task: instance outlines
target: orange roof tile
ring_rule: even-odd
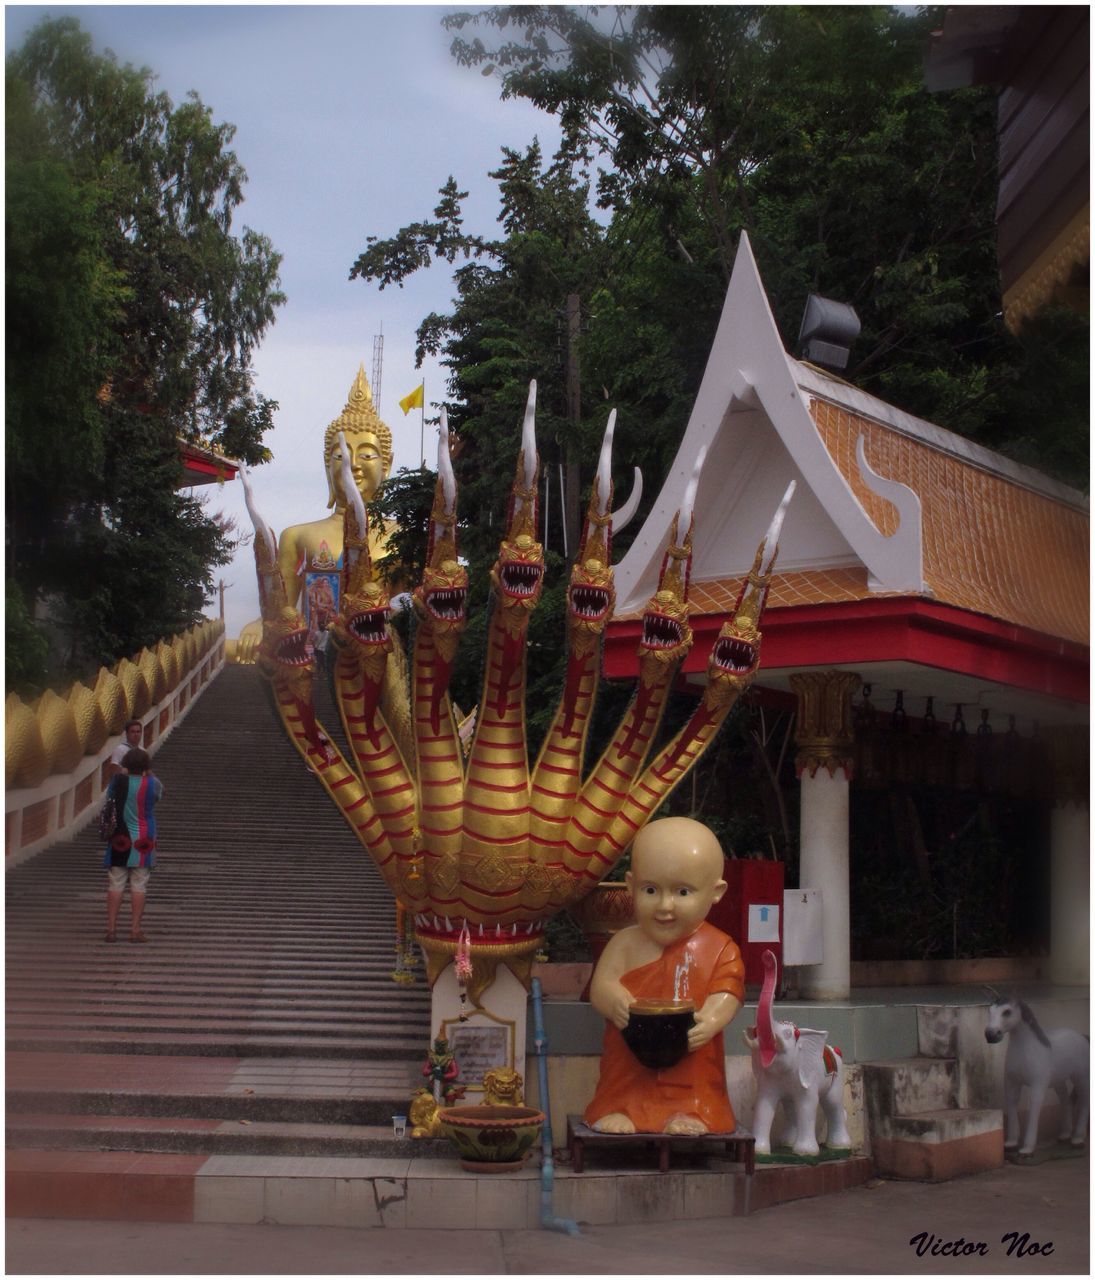
[[[766,608],[773,608],[846,602],[908,594],[889,592],[871,592],[868,587],[866,568],[855,567],[774,573]],[[690,613],[694,615],[708,615],[728,612],[734,608],[744,582],[743,575],[704,581],[691,580],[689,588]],[[619,621],[641,617],[641,610],[618,615]]]
[[[899,523],[895,506],[865,486],[856,461],[856,441],[863,434],[867,460],[874,472],[914,489],[922,504],[923,575],[935,600],[1073,642],[1089,644],[1089,519],[1086,513],[907,434],[813,397],[810,411],[827,450],[875,527],[885,536],[893,535]],[[768,609],[804,605],[831,604],[910,594],[870,592],[866,567],[856,567],[775,573],[767,605]],[[744,579],[740,575],[690,583],[690,611],[696,615],[724,614],[734,608]]]
[[[898,517],[894,506],[865,487],[855,459],[857,438],[863,435],[867,460],[875,472],[915,490],[922,503],[923,575],[936,600],[1079,643],[1089,644],[1089,518],[1084,512],[886,426],[819,399],[811,399],[811,412],[825,446],[872,522],[884,536],[895,532]]]
[[[783,607],[863,600],[873,596],[868,588],[866,568],[849,568],[781,573],[774,574],[767,604],[768,609]],[[725,613],[734,608],[744,580],[744,576],[700,582],[692,581],[689,590],[690,611],[695,614]]]

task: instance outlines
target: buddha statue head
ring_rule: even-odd
[[[373,403],[371,391],[362,364],[350,390],[347,402],[340,416],[329,425],[324,436],[324,460],[328,481],[328,507],[341,511],[346,504],[341,471],[342,451],[338,437],[340,430],[344,435],[353,477],[365,503],[374,498],[390,471],[392,463],[392,437],[390,429],[381,420]]]

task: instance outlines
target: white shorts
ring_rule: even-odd
[[[124,892],[128,878],[132,893],[146,893],[151,868],[145,867],[131,868],[123,866],[108,868],[108,887],[110,891]]]

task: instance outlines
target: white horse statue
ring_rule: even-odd
[[[1027,1003],[994,993],[984,1038],[993,1045],[1008,1037],[1005,1065],[1005,1149],[1027,1156],[1033,1153],[1036,1145],[1039,1118],[1047,1089],[1052,1088],[1058,1097],[1061,1112],[1060,1141],[1070,1140],[1073,1146],[1084,1145],[1089,1113],[1089,1038],[1069,1028],[1045,1033]],[[1028,1110],[1021,1146],[1019,1142],[1018,1106],[1023,1085],[1028,1088]]]

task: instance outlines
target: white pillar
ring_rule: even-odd
[[[1089,913],[1089,810],[1082,801],[1068,801],[1055,807],[1051,816],[1051,935],[1050,977],[1052,981],[1064,985],[1087,985],[1089,981],[1090,918]]]
[[[849,781],[844,769],[838,767],[832,775],[822,767],[812,775],[805,771],[800,780],[800,887],[822,890],[822,918],[823,960],[821,965],[803,966],[800,990],[805,997],[816,999],[846,998],[850,992],[850,887],[849,864]]]
[[[833,671],[792,674],[790,684],[798,699],[796,734],[796,767],[800,780],[800,863],[799,888],[822,891],[822,930],[824,951],[821,965],[803,966],[800,990],[805,997],[815,999],[841,999],[850,995],[849,782],[852,770],[852,742],[851,695],[860,683],[855,673]]]

